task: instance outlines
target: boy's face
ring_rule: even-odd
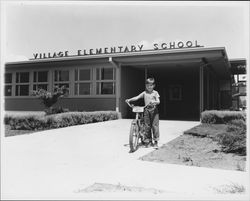
[[[146,87],[147,91],[152,92],[155,86],[154,84],[146,84]]]

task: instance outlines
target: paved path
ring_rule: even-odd
[[[3,138],[2,143],[2,158],[1,156],[2,176],[2,199],[105,199],[137,199],[214,199],[226,198],[231,199],[233,195],[228,196],[215,193],[214,188],[220,188],[224,185],[232,184],[233,183],[247,186],[249,175],[245,172],[224,170],[168,164],[157,163],[138,160],[139,157],[153,151],[153,148],[142,148],[133,154],[129,153],[128,140],[129,129],[131,120],[122,119],[113,121],[78,126],[39,132],[34,134]],[[169,141],[181,135],[183,131],[199,124],[199,122],[175,121],[160,121],[160,132],[161,138],[160,145]],[[156,194],[150,192],[105,192],[85,193],[81,191],[95,183],[101,183],[139,187],[163,190],[165,192]],[[247,195],[242,195],[236,194],[235,198],[245,199]]]

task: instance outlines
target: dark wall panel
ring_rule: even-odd
[[[63,98],[58,101],[55,106],[62,106],[63,108],[67,108],[71,111],[86,111],[107,110],[115,110],[115,98]],[[18,111],[40,111],[44,109],[44,107],[40,100],[31,98],[19,98],[14,99],[11,99],[5,100],[5,110]]]

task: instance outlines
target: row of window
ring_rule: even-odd
[[[69,94],[78,96],[81,95],[110,95],[115,94],[115,89],[116,75],[115,68],[90,68],[88,69],[75,69],[73,73],[74,73],[74,80],[70,82],[70,70],[54,70],[52,83],[53,88],[56,86],[65,86],[68,90]],[[5,73],[5,96],[29,96],[32,90],[42,89],[49,90],[49,71],[44,70],[44,71],[25,72]],[[71,87],[73,87],[73,92],[70,91]]]

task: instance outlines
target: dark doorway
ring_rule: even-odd
[[[127,95],[137,95],[145,89],[144,83],[146,77],[154,77],[156,81],[156,85],[155,90],[159,91],[161,104],[159,105],[160,119],[175,120],[199,120],[200,116],[199,107],[199,65],[192,63],[179,63],[177,64],[162,64],[142,66],[136,66],[123,68],[122,73],[122,81],[121,86],[122,102],[126,99],[123,97],[131,97]],[[124,86],[129,76],[130,82],[136,83],[132,86],[137,89],[132,89]],[[122,113],[124,114],[123,117],[128,118],[132,116],[127,114],[129,114],[128,109],[123,107]]]
[[[147,76],[155,78],[156,82],[156,86],[155,90],[159,91],[161,103],[159,107],[161,119],[182,120],[199,120],[199,69],[197,65],[191,64],[177,64],[175,65],[171,65],[153,66],[148,68],[147,72]]]

